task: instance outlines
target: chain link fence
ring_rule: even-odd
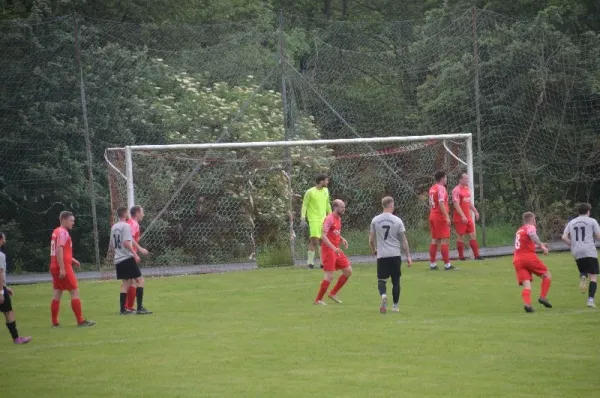
[[[14,269],[46,271],[49,237],[61,210],[73,210],[77,218],[73,234],[77,258],[97,269],[97,257],[106,258],[110,225],[117,205],[125,204],[123,152],[105,150],[130,145],[346,138],[461,133],[472,133],[475,139],[476,200],[488,224],[516,224],[522,211],[537,211],[546,236],[555,237],[576,200],[597,201],[600,176],[600,39],[597,33],[562,32],[554,14],[541,14],[534,20],[514,20],[488,11],[470,10],[457,14],[436,9],[423,21],[364,23],[306,21],[293,15],[286,23],[278,14],[240,22],[198,26],[131,24],[70,15],[51,20],[0,21],[0,81],[0,228],[8,232]],[[332,175],[331,195],[349,200],[347,226],[362,234],[382,195],[392,193],[401,199],[399,209],[411,227],[424,231],[426,215],[424,196],[436,168],[450,169],[452,185],[462,167],[438,144],[412,150],[402,146],[341,147],[223,152],[135,153],[134,158],[137,201],[148,210],[143,229],[155,223],[144,238],[154,253],[149,264],[166,265],[236,261],[276,251],[270,232],[281,231],[260,217],[278,215],[284,228],[289,221],[288,203],[297,219],[302,192],[312,186],[315,173],[325,171]],[[296,253],[302,253],[305,239],[297,229]],[[464,158],[462,143],[448,143],[452,150]],[[117,169],[105,166],[107,158]],[[98,235],[93,235],[95,217]]]

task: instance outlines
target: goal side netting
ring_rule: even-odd
[[[342,199],[347,205],[343,220],[343,233],[350,241],[350,254],[368,254],[368,233],[371,219],[381,211],[381,200],[385,195],[395,198],[396,214],[404,220],[408,230],[409,241],[422,237],[427,227],[428,201],[427,192],[433,181],[433,174],[438,170],[447,171],[449,186],[456,183],[459,173],[468,171],[473,181],[471,134],[455,134],[417,137],[388,137],[335,140],[146,146],[107,149],[105,154],[108,170],[112,221],[117,208],[123,206],[141,205],[145,210],[140,243],[152,253],[145,262],[146,266],[225,264],[256,261],[260,265],[281,265],[300,260],[306,255],[308,232],[300,227],[300,212],[305,191],[315,185],[315,176],[322,173],[330,177],[329,191],[331,199]]]

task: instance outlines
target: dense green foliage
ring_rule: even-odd
[[[547,238],[554,238],[577,201],[589,201],[600,207],[600,4],[593,0],[385,1],[376,2],[283,0],[163,1],[1,0],[0,13],[0,229],[10,233],[7,250],[14,267],[34,271],[46,270],[48,238],[61,209],[72,209],[78,217],[74,234],[77,254],[84,262],[93,262],[92,226],[78,56],[85,88],[94,171],[101,254],[106,253],[110,208],[104,149],[132,144],[152,144],[283,139],[283,120],[277,12],[283,9],[286,58],[299,73],[288,71],[289,126],[294,138],[340,138],[354,135],[310,90],[309,81],[362,136],[405,135],[478,132],[476,102],[480,103],[481,158],[485,200],[477,205],[485,209],[489,224],[517,223],[520,212],[531,209],[539,213]],[[272,228],[265,220],[274,214],[283,215],[286,204],[274,192],[287,186],[285,179],[268,175],[254,188],[254,195],[270,205],[274,197],[282,202],[258,213],[253,223],[262,223],[264,232]],[[325,167],[326,152],[311,157],[299,150],[293,164],[306,177]],[[472,5],[478,9],[476,18],[479,50],[480,98],[476,98],[474,85],[476,65],[472,37]],[[159,177],[147,190],[155,213],[162,207]],[[351,197],[352,176],[340,175],[339,193]],[[225,190],[245,185],[234,174],[222,184]],[[294,192],[301,192],[311,179],[292,181]],[[419,195],[429,182],[425,175],[416,189]],[[183,194],[197,195],[199,187],[191,184]],[[234,155],[256,165],[258,158],[249,159],[242,151]],[[363,180],[382,179],[380,175],[361,174]],[[281,154],[271,153],[266,158],[271,165]],[[375,203],[381,192],[369,192]]]

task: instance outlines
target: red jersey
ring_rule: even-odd
[[[514,256],[515,259],[519,257],[529,257],[535,254],[536,245],[531,238],[530,234],[536,234],[536,227],[530,224],[525,224],[518,230],[516,234]]]
[[[51,241],[51,255],[50,270],[59,269],[59,265],[57,259],[56,254],[58,247],[63,246],[63,254],[64,264],[66,269],[72,267],[72,241],[69,234],[67,230],[61,226],[55,229],[52,234]]]
[[[454,203],[458,203],[461,209],[466,217],[468,221],[472,220],[470,205],[471,207],[471,192],[468,186],[457,185],[452,191],[452,199]],[[462,222],[461,218],[456,209],[453,213],[453,218],[455,222]]]
[[[134,219],[131,218],[127,220],[127,223],[130,227],[133,240],[137,243],[139,243],[140,233],[140,227],[138,222]],[[133,245],[134,252],[137,252],[138,250],[136,245]]]
[[[341,237],[341,218],[334,213],[330,213],[324,220],[323,229],[323,233],[334,246],[334,247],[339,248]],[[325,248],[330,249],[329,247],[323,243],[322,246]]]
[[[430,216],[430,220],[439,220],[446,221],[440,208],[442,206],[446,207],[445,208],[447,213],[449,213],[448,194],[447,190],[443,185],[439,184],[435,184],[430,188],[429,193]]]

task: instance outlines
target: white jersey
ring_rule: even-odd
[[[373,218],[371,224],[370,231],[375,233],[377,244],[377,258],[398,257],[400,256],[401,246],[401,241],[402,237],[405,232],[405,227],[403,221],[398,217],[390,213],[383,213]]]
[[[130,225],[123,221],[120,221],[112,226],[110,239],[111,241],[111,247],[113,247],[115,251],[115,265],[129,258],[133,257],[133,253],[127,248],[122,244],[126,241],[133,241]]]
[[[571,251],[574,257],[578,259],[589,257],[598,258],[598,254],[596,249],[594,236],[600,233],[600,226],[595,219],[584,215],[582,215],[570,221],[563,232],[568,235],[571,241]]]

